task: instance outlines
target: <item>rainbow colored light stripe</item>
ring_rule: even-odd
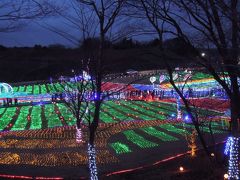
[[[203,83],[217,83],[215,79],[213,78],[209,78],[205,79],[194,80],[187,82],[187,84],[191,86],[192,85],[197,85]],[[159,86],[164,89],[172,88],[172,85],[170,83],[166,83]],[[186,84],[186,82],[176,82],[174,83],[178,86],[184,86],[182,85]]]

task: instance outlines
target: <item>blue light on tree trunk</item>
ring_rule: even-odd
[[[88,154],[89,162],[90,178],[92,180],[98,180],[97,172],[96,159],[96,153],[94,145],[88,144]]]
[[[239,145],[239,138],[235,137],[228,137],[226,144],[226,146],[224,152],[225,155],[229,155],[229,161],[228,174],[228,178],[231,179],[239,179],[239,166],[238,161],[239,161],[238,157]]]

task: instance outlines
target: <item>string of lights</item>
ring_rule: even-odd
[[[98,180],[97,168],[96,163],[96,153],[95,146],[88,143],[88,154],[89,162],[90,178],[92,180]]]
[[[228,174],[228,178],[231,179],[239,179],[239,142],[240,138],[234,137],[228,137],[226,144],[226,146],[224,152],[225,155],[229,155],[229,159]]]

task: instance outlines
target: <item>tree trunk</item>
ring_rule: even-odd
[[[228,175],[229,179],[232,180],[239,179],[239,152],[238,154],[239,148],[239,138],[235,137],[229,137],[227,141],[225,151],[224,153],[227,155],[229,154],[229,160]]]
[[[235,94],[237,97],[234,96],[234,91],[233,93],[233,97],[232,95],[230,103],[231,107],[231,130],[232,136],[228,138],[227,143],[226,142],[225,154],[229,154],[229,160],[228,171],[229,179],[239,179],[239,152],[238,154],[239,148],[239,139],[240,141],[238,129],[239,129],[239,115],[240,113],[238,105],[239,99],[238,95],[236,94]],[[233,85],[232,87],[234,87]]]
[[[170,80],[171,85],[173,86],[175,90],[182,100],[186,109],[187,112],[191,119],[196,130],[200,141],[207,155],[210,156],[210,153],[207,146],[204,138],[199,128],[199,124],[197,120],[193,115],[191,109],[187,100],[181,92],[177,87],[174,82],[172,78],[172,76],[169,77],[171,77]],[[173,74],[172,73],[171,69],[168,69],[169,75]]]
[[[90,180],[98,180],[97,170],[96,161],[96,154],[95,145],[88,143],[88,158],[89,164],[90,176]]]
[[[100,113],[101,99],[101,95],[102,91],[101,86],[102,84],[103,58],[104,45],[105,39],[103,27],[104,23],[104,19],[101,19],[100,22],[100,42],[99,51],[96,68],[96,90],[95,107],[93,121],[90,125],[89,128],[89,133],[88,154],[89,161],[90,179],[93,180],[97,180],[98,178],[97,174],[96,155],[95,147],[94,142],[95,138],[95,134],[98,126]]]
[[[82,134],[82,130],[80,126],[79,129],[76,125],[76,142],[79,143],[83,142]]]

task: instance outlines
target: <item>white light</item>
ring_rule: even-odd
[[[156,77],[155,76],[151,76],[153,77],[150,77],[150,82],[153,83],[156,81]]]
[[[93,180],[98,180],[97,172],[96,159],[96,153],[94,145],[88,144],[88,153],[89,163],[90,175],[90,179]]]
[[[205,57],[206,54],[204,52],[200,54],[202,55],[200,56]]]
[[[184,169],[181,165],[179,168],[179,169],[181,172],[185,170]]]
[[[179,109],[177,112],[177,118],[179,121],[182,117],[181,111]]]
[[[81,128],[77,128],[77,125],[76,128],[76,142],[79,143],[83,142],[82,137],[82,133]]]
[[[228,177],[228,174],[224,174],[224,179],[228,179],[229,175]]]
[[[238,158],[239,142],[239,138],[235,137],[228,137],[226,144],[225,151],[224,149],[224,154],[229,155],[229,159],[228,174],[229,179],[239,179],[239,169]]]

